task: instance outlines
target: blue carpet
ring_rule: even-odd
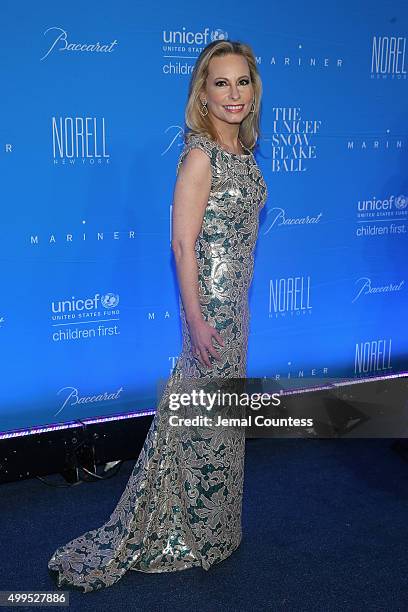
[[[352,440],[248,439],[247,444],[243,512],[244,535],[240,548],[229,558],[207,572],[197,568],[169,574],[148,574],[129,572],[112,587],[86,594],[70,589],[70,610],[114,610],[191,612],[284,610],[291,611],[403,611],[408,609],[408,464],[391,450],[391,440]],[[84,484],[68,489],[51,489],[37,479],[1,485],[2,544],[0,590],[57,590],[48,572],[47,561],[56,548],[76,536],[105,522],[119,499],[135,462],[127,461],[116,477],[102,482]],[[52,476],[53,482],[63,482],[59,477]]]

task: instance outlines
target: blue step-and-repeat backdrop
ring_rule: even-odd
[[[168,377],[181,349],[178,292],[170,244],[172,198],[184,126],[184,111],[191,72],[200,50],[214,39],[240,40],[253,46],[263,83],[260,148],[256,158],[268,185],[269,199],[261,214],[253,284],[250,291],[251,325],[247,376],[287,379],[373,376],[404,371],[408,362],[407,293],[408,162],[407,139],[408,4],[402,1],[284,2],[193,3],[178,0],[168,3],[74,1],[63,6],[51,1],[39,2],[1,2],[1,184],[0,264],[2,298],[0,304],[1,373],[0,431],[156,407],[157,380]]]

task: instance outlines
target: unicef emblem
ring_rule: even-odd
[[[211,41],[220,40],[224,40],[228,39],[228,34],[227,32],[220,29],[215,29],[217,30],[212,31],[210,35]]]
[[[101,303],[104,308],[114,308],[118,305],[119,301],[119,296],[116,294],[111,293],[107,293],[101,297]]]
[[[395,202],[396,208],[402,210],[400,209],[405,209],[407,206],[407,197],[403,195],[399,195],[396,199]]]

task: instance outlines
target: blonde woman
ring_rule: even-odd
[[[61,588],[70,585],[88,592],[112,585],[129,570],[145,572],[171,572],[198,566],[206,570],[225,559],[239,546],[242,536],[241,520],[245,443],[245,429],[215,428],[210,430],[172,427],[169,423],[169,395],[186,389],[188,380],[198,379],[202,381],[245,377],[249,323],[248,292],[253,273],[253,254],[258,233],[259,213],[267,198],[266,184],[252,152],[259,136],[259,116],[262,88],[253,52],[247,44],[222,40],[213,42],[203,49],[194,66],[185,114],[188,131],[178,163],[173,205],[172,242],[180,291],[180,311],[183,341],[181,353],[161,398],[143,447],[122,496],[105,524],[74,539],[54,552],[47,565]]]

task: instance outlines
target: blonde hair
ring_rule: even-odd
[[[204,118],[199,110],[202,105],[199,96],[203,89],[208,75],[209,62],[212,58],[232,54],[241,55],[247,60],[255,98],[255,110],[247,115],[240,125],[239,132],[239,138],[244,146],[252,150],[255,146],[260,134],[259,122],[260,106],[262,91],[262,83],[257,68],[255,56],[250,46],[239,41],[221,40],[216,40],[207,45],[201,52],[194,66],[189,87],[188,99],[185,111],[185,122],[189,130],[185,135],[185,142],[193,134],[202,134],[213,140],[217,141],[217,133],[208,113]]]

